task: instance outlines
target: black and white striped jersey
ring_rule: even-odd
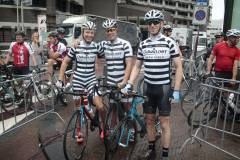
[[[170,63],[171,59],[179,56],[179,51],[176,44],[174,40],[161,34],[160,34],[155,37],[150,37],[147,39],[141,42],[138,50],[137,59],[143,61],[144,69],[144,81],[150,84],[169,84],[170,82]]]
[[[84,41],[80,41],[80,44],[75,48],[71,48],[70,53],[69,51],[68,55],[71,59],[76,61],[76,67],[73,76],[73,82],[72,80],[73,86],[73,90],[80,90],[87,89],[90,93],[96,82],[95,65],[96,57],[98,56],[102,56],[103,54],[103,52],[97,43],[93,42],[90,44],[85,43]]]
[[[101,42],[101,46],[104,52],[107,65],[107,83],[111,85],[115,85],[118,83],[122,82],[125,72],[125,62],[126,58],[134,56],[133,55],[132,48],[130,43],[127,41],[120,38],[117,38],[114,42],[106,41]]]

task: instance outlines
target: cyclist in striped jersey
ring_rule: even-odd
[[[117,85],[121,88],[123,88],[127,82],[128,81],[131,70],[132,64],[132,58],[133,54],[131,44],[127,41],[118,37],[118,29],[116,20],[112,19],[107,19],[109,20],[104,21],[102,26],[106,29],[106,35],[108,40],[106,41],[101,42],[100,44],[104,52],[105,57],[107,65],[107,83],[111,85]]]
[[[101,126],[103,130],[103,123],[105,120],[105,111],[106,113],[104,106],[102,102],[102,98],[95,93],[94,92],[94,87],[97,83],[95,72],[95,65],[96,57],[98,56],[102,56],[103,54],[98,44],[93,41],[94,36],[95,34],[96,26],[93,22],[89,21],[82,25],[82,41],[81,39],[79,45],[72,47],[70,51],[66,57],[65,57],[60,69],[59,80],[56,85],[62,88],[63,84],[64,73],[66,69],[68,64],[72,61],[76,61],[76,67],[74,71],[72,83],[73,85],[73,91],[82,91],[86,89],[93,97],[93,99],[92,97],[93,103],[96,107],[100,114],[101,120]],[[74,100],[77,108],[80,104],[79,103],[79,99]],[[101,138],[103,138],[104,133],[101,133]]]
[[[162,147],[162,160],[168,159],[168,151],[170,144],[170,111],[171,113],[170,97],[171,96],[170,63],[171,59],[176,67],[175,82],[174,91],[172,96],[174,101],[177,102],[180,100],[179,91],[181,83],[182,77],[182,66],[177,45],[172,39],[161,34],[160,31],[164,24],[164,16],[161,11],[155,10],[153,9],[146,13],[145,20],[148,25],[148,30],[150,34],[150,37],[142,42],[140,44],[137,56],[137,60],[133,69],[131,73],[130,78],[127,85],[122,91],[126,93],[132,89],[133,84],[139,73],[141,68],[142,64],[144,64],[144,92],[148,99],[143,105],[146,116],[147,131],[149,144],[149,149],[145,155],[145,159],[150,160],[154,160],[156,156],[155,148],[155,144],[156,132],[154,127],[155,123],[155,116],[157,108],[158,108],[160,118],[160,122],[162,130],[162,137],[161,141]]]

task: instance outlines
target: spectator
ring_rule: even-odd
[[[58,32],[59,40],[59,41],[65,45],[67,48],[67,44],[68,45],[66,40],[64,39],[65,35],[65,29],[61,27],[56,30]]]
[[[32,48],[28,43],[24,41],[25,33],[22,31],[16,31],[15,35],[16,37],[16,41],[11,43],[10,47],[6,55],[6,59],[5,63],[7,64],[12,56],[13,56],[13,62],[14,70],[13,70],[15,75],[27,75],[29,72],[29,57],[33,58],[32,59],[33,65],[36,66],[36,62],[35,57],[33,53],[34,53]]]
[[[240,31],[236,29],[230,29],[232,30],[228,30],[226,34],[227,38],[227,41],[220,42],[216,44],[213,48],[212,52],[208,60],[208,66],[207,75],[211,73],[213,60],[216,58],[216,62],[214,70],[215,70],[215,76],[221,78],[227,79],[236,80],[237,74],[237,68],[239,57],[240,52],[238,48],[235,46],[238,44],[240,36]]]
[[[37,65],[39,65],[43,64],[42,59],[42,55],[43,57],[42,53],[43,51],[40,47],[39,37],[39,33],[38,32],[34,32],[32,35],[30,45],[31,43],[32,48],[34,52],[34,57],[35,55]],[[30,62],[30,66],[31,66],[33,65],[31,59]]]

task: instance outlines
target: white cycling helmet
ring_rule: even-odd
[[[240,31],[237,29],[231,29],[227,31],[226,35],[227,37],[232,36],[239,37],[240,35]]]
[[[88,21],[82,25],[82,29],[95,30],[96,30],[96,26],[94,22],[90,21]]]
[[[117,23],[115,19],[107,19],[107,20],[103,22],[102,26],[104,26],[102,27],[106,29],[109,28],[116,28],[117,27]]]
[[[162,12],[158,10],[153,9],[149,11],[145,14],[144,20],[146,21],[153,20],[160,20],[164,21],[164,16]]]

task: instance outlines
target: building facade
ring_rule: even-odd
[[[196,4],[196,0],[120,0],[117,2],[124,4],[130,4],[136,6],[141,6],[149,8],[155,8],[166,12],[169,13],[172,18],[170,24],[171,22],[174,27],[193,27],[192,22],[193,18],[194,6]],[[117,15],[120,16],[122,15]]]
[[[79,15],[85,13],[95,14],[97,15],[114,18],[118,18],[118,19],[137,23],[141,30],[147,34],[147,27],[143,19],[145,13],[149,10],[155,8],[161,10],[165,15],[167,24],[171,24],[175,27],[182,27],[195,28],[192,24],[194,8],[195,3],[196,5],[196,0],[103,0],[99,1],[93,0],[28,0],[32,3],[29,5],[24,5],[22,10],[20,6],[16,5],[16,2],[22,0],[0,0],[0,14],[5,15],[0,17],[0,49],[3,46],[7,46],[13,39],[14,33],[18,28],[23,26],[26,33],[29,38],[32,32],[37,30],[37,15],[46,15],[47,19],[48,31],[49,31],[55,28],[56,24],[60,23],[67,17],[73,15]],[[21,17],[23,18],[24,23],[21,23]],[[17,12],[19,20],[17,22]],[[23,12],[22,16],[21,15],[21,11]]]
[[[17,6],[17,2],[19,2],[22,0],[0,0],[0,14],[5,16],[0,16],[0,49],[5,49],[9,47],[10,42],[14,40],[14,34],[16,30],[24,28],[28,39],[30,39],[32,33],[38,29],[37,20],[38,15],[46,15],[47,19],[48,31],[49,31],[55,28],[56,23],[60,23],[64,19],[69,16],[74,15],[78,15],[83,13],[84,0],[30,0],[30,4],[23,4],[22,9],[20,3]]]

